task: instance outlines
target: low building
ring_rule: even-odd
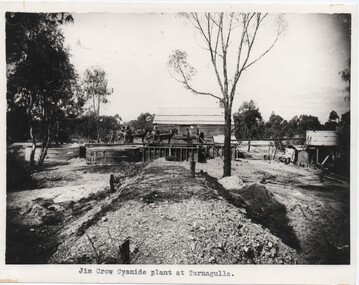
[[[322,164],[326,157],[333,152],[337,151],[338,141],[338,137],[336,131],[318,130],[314,131],[306,131],[306,143],[308,155],[308,160],[312,163],[318,164]]]
[[[159,130],[167,130],[176,128],[180,134],[186,134],[188,128],[192,134],[195,134],[196,130],[199,129],[199,131],[204,133],[205,136],[213,136],[224,135],[224,128],[225,124],[224,117],[224,108],[175,108],[171,109],[167,108],[165,109],[160,109],[155,115],[154,121],[153,123],[157,125]]]
[[[308,153],[305,146],[301,145],[295,145],[291,144],[286,147],[284,157],[290,160],[289,161],[287,161],[300,166],[309,166]]]
[[[305,166],[309,166],[309,164],[321,164],[325,161],[326,157],[337,150],[338,140],[336,131],[315,130],[317,131],[307,131],[304,145],[299,145],[289,144],[286,148],[285,153],[285,157],[291,160],[288,160],[296,165]]]

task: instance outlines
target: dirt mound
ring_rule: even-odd
[[[190,178],[190,172],[174,162],[170,162],[163,159],[147,166],[140,174],[123,181],[117,185],[117,190],[73,223],[67,226],[62,237],[63,241],[57,251],[50,259],[50,263],[120,263],[119,247],[125,240],[130,240],[130,263],[147,264],[208,264],[212,263],[225,264],[265,263],[292,264],[300,261],[295,250],[282,243],[280,239],[272,235],[268,230],[246,218],[244,209],[236,207],[225,199],[222,194],[226,191],[215,178],[210,178],[205,175],[198,175],[195,179]]]
[[[8,207],[7,226],[11,230],[7,232],[7,263],[99,263],[121,263],[120,247],[126,240],[130,240],[130,264],[244,264],[248,263],[271,264],[284,264],[302,263],[297,253],[282,237],[278,238],[261,212],[252,206],[250,196],[239,196],[240,190],[227,190],[213,177],[204,172],[196,174],[196,178],[191,178],[189,170],[183,167],[181,163],[159,159],[150,164],[126,164],[114,166],[100,166],[74,167],[70,165],[54,166],[43,173],[44,179],[47,173],[67,174],[73,172],[81,177],[76,181],[63,181],[63,186],[15,193],[8,197],[12,206]],[[108,185],[110,172],[115,176],[115,191],[111,192]],[[280,215],[275,220],[279,223],[288,224],[282,218],[285,213],[279,211]],[[257,218],[262,225],[253,222],[256,212],[261,213]],[[273,220],[268,209],[268,216]],[[80,182],[85,184],[75,185]],[[269,225],[266,229],[263,225]]]
[[[142,201],[146,203],[152,203],[156,201],[178,201],[195,197],[204,200],[218,197],[218,194],[216,193],[210,188],[202,187],[206,182],[205,178],[191,179],[189,171],[178,165],[174,162],[166,161],[164,158],[146,167],[142,170],[141,174],[137,176],[135,180],[123,185],[118,185],[118,189],[121,189],[121,201],[135,200]],[[186,183],[182,182],[186,179]]]
[[[266,189],[266,187],[259,183],[255,183],[238,190],[232,190],[231,195],[235,197],[239,196],[243,200],[245,208],[249,217],[255,222],[260,224],[267,228],[275,235],[281,238],[284,243],[300,252],[301,249],[299,241],[288,219],[286,207],[276,199],[273,193]]]
[[[273,193],[267,190],[266,187],[258,183],[255,183],[250,185],[243,188],[236,192],[245,202],[247,205],[246,210],[248,211],[252,218],[256,218],[259,219],[271,214],[277,211],[281,211],[285,210],[285,207],[275,199]]]

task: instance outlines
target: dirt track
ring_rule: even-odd
[[[232,264],[239,263],[346,263],[349,257],[349,186],[326,180],[320,183],[316,171],[279,163],[256,160],[242,160],[233,164],[233,174],[238,174],[226,182],[220,179],[227,189],[218,183],[222,168],[220,159],[210,160],[205,164],[197,164],[197,170],[210,173],[198,173],[195,179],[189,178],[188,163],[168,162],[161,158],[148,166],[140,164],[126,164],[115,166],[87,166],[84,161],[76,160],[67,165],[50,165],[47,170],[36,174],[41,186],[45,188],[12,193],[8,194],[7,241],[7,263],[114,263],[121,262],[119,247],[126,239],[130,239],[131,263],[199,264],[204,263]],[[109,173],[115,173],[116,193],[110,193],[109,186]],[[23,254],[30,250],[35,254]]]

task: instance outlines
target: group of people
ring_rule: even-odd
[[[196,130],[196,134],[195,137],[197,142],[202,143],[204,142],[204,133],[202,132],[197,128]],[[189,128],[187,128],[186,133],[187,141],[189,144],[192,140],[192,134]]]
[[[123,136],[126,142],[133,142],[133,138],[132,133],[133,135],[132,129],[129,127],[131,126],[124,126],[119,130],[111,130],[110,133],[110,143],[114,143],[119,140],[120,137]]]
[[[124,126],[119,130],[111,130],[109,140],[110,143],[121,142],[129,142],[129,143],[133,142],[135,134],[138,136],[143,135],[143,137],[150,135],[152,136],[153,140],[160,137],[163,132],[160,131],[157,125],[154,125],[153,129],[147,130],[142,130],[139,134],[133,130],[130,126],[126,125],[128,126]],[[196,131],[195,136],[192,134],[189,128],[186,129],[185,139],[188,143],[192,143],[194,139],[200,143],[204,143],[204,133],[197,128]],[[171,129],[167,135],[173,135],[178,134],[178,129]],[[162,134],[166,136],[166,133]]]

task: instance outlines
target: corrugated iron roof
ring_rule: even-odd
[[[219,125],[225,125],[224,116],[224,110],[221,108],[162,108],[155,114],[154,123],[161,124],[170,124],[189,125],[196,124]]]
[[[325,131],[319,130],[321,131],[306,131],[306,143],[311,146],[336,146],[338,143],[338,139],[336,131]]]
[[[225,109],[216,107],[217,108],[197,108],[193,107],[191,108],[178,107],[174,108],[159,108],[155,114],[156,115],[202,115],[206,116],[217,115],[224,115],[224,110]]]
[[[154,121],[154,123],[159,124],[181,124],[185,125],[198,124],[203,124],[224,125],[224,116],[222,115],[156,115]]]

